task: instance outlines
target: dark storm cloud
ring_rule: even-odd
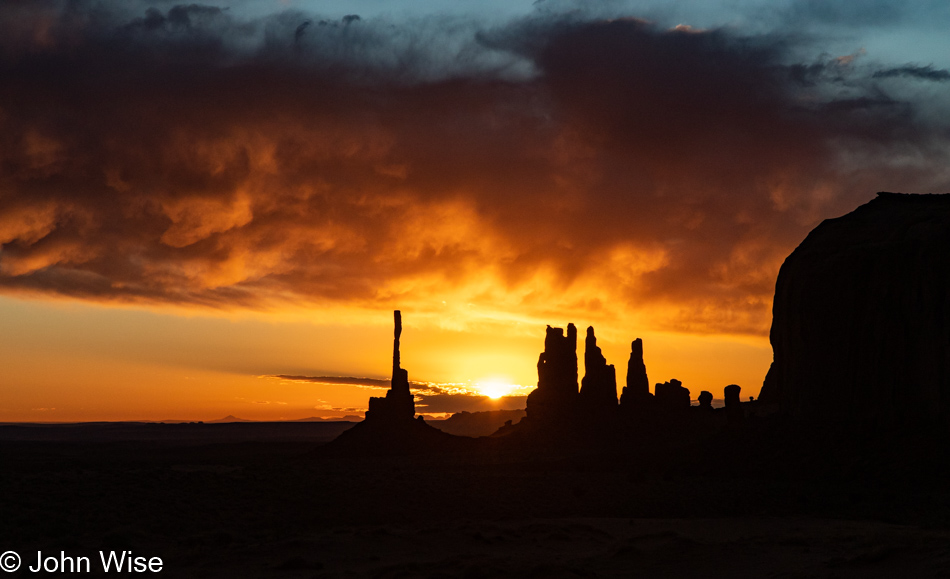
[[[943,69],[936,69],[931,65],[926,66],[907,65],[899,67],[891,68],[884,70],[880,70],[873,73],[873,78],[886,78],[903,77],[930,81],[943,82],[950,81],[950,71]]]
[[[527,396],[504,396],[498,399],[492,399],[486,396],[474,395],[444,394],[423,395],[416,395],[416,411],[420,413],[437,413],[476,412],[496,410],[511,410],[525,408]]]
[[[275,375],[266,377],[289,381],[331,385],[352,385],[370,388],[390,388],[391,380],[387,379],[378,379],[359,377],[321,376],[286,375]],[[444,388],[437,384],[410,381],[409,383],[413,391],[420,392],[424,395],[430,395],[443,394]]]
[[[311,376],[293,375],[276,375],[268,377],[283,380],[324,384],[335,384],[365,386],[372,388],[389,388],[391,380],[354,377]]]
[[[912,88],[891,95],[852,54],[809,62],[790,61],[794,42],[783,36],[742,37],[734,31],[663,30],[636,19],[598,20],[541,13],[497,27],[444,17],[402,22],[286,12],[250,21],[217,7],[186,5],[167,8],[72,2],[2,5],[0,24],[0,288],[91,299],[190,304],[222,308],[337,303],[383,308],[414,303],[420,308],[448,292],[469,303],[497,304],[538,315],[579,312],[610,316],[621,310],[655,311],[655,327],[693,331],[765,332],[777,265],[820,218],[845,213],[880,190],[946,189],[947,126],[921,120]],[[922,78],[911,73],[887,74],[887,85]]]

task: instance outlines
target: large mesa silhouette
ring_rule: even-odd
[[[950,194],[928,195],[881,193],[872,201],[839,218],[825,220],[809,234],[784,262],[777,279],[770,338],[775,358],[763,385],[759,401],[779,407],[782,412],[800,420],[827,422],[860,422],[884,428],[947,427],[950,417]]]

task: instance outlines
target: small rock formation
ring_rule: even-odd
[[[593,327],[588,327],[585,344],[585,375],[582,379],[579,400],[582,409],[588,413],[601,414],[608,414],[615,411],[618,403],[617,398],[616,375],[614,366],[607,364],[601,350],[597,345]]]
[[[882,426],[950,425],[950,195],[916,195],[881,193],[875,199],[842,217],[826,220],[813,230],[783,263],[777,279],[770,336],[774,358],[758,400],[760,404],[776,405],[784,412],[802,419],[839,422],[854,420]]]
[[[564,420],[571,420],[576,409],[578,399],[577,370],[577,356],[576,352],[577,334],[576,327],[572,324],[568,324],[566,337],[562,328],[553,328],[547,325],[544,351],[540,354],[537,366],[539,378],[537,388],[529,394],[526,404],[527,418],[538,424],[552,424]]]
[[[630,413],[651,403],[653,396],[650,391],[646,368],[643,359],[643,342],[638,338],[631,343],[631,352],[628,364],[626,384],[621,393],[620,404],[622,410],[626,413]]]
[[[698,397],[699,407],[704,410],[713,410],[712,405],[713,396],[710,392],[706,391],[701,391]]]
[[[325,456],[392,456],[434,452],[459,451],[467,448],[474,439],[455,436],[441,431],[426,423],[421,415],[413,420],[415,412],[413,396],[410,391],[407,371],[400,367],[401,312],[397,309],[394,313],[395,323],[391,388],[384,397],[373,397],[369,399],[369,407],[364,420],[344,432],[330,443],[318,449],[318,454]]]
[[[744,417],[743,410],[741,404],[740,395],[741,387],[732,383],[724,388],[724,395],[725,409],[728,421],[733,423],[742,421]]]
[[[400,368],[400,338],[402,330],[401,315],[400,310],[394,310],[394,316],[395,328],[394,333],[393,364],[391,386],[385,397],[371,397],[366,415],[366,421],[412,420],[415,414],[414,399],[410,391],[407,370]]]
[[[691,402],[689,390],[682,386],[682,382],[676,379],[672,379],[668,382],[655,384],[655,397],[657,406],[662,409],[675,411],[690,408]]]

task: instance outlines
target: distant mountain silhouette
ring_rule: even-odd
[[[310,417],[286,421],[289,422],[358,422],[364,419],[357,415],[347,415],[342,417]]]
[[[522,408],[514,410],[497,410],[473,412],[463,411],[455,414],[444,420],[430,422],[432,426],[444,432],[458,436],[476,437],[491,435],[508,423],[517,424],[526,414]]]
[[[760,402],[779,406],[785,414],[804,419],[829,421],[858,420],[880,425],[946,425],[950,416],[950,195],[918,195],[879,193],[877,198],[842,217],[821,222],[783,263],[777,280],[770,337],[775,357],[761,391]]]
[[[238,418],[232,415],[227,415],[229,416],[216,420],[204,421],[204,423],[209,424],[229,423],[250,422],[254,422],[256,421]]]

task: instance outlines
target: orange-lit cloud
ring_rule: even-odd
[[[776,36],[743,37],[726,30],[661,29],[637,19],[599,20],[539,13],[500,27],[427,19],[400,23],[371,19],[328,21],[292,11],[248,21],[213,7],[152,8],[131,16],[78,2],[61,11],[44,4],[0,9],[0,289],[91,300],[229,308],[344,305],[350,307],[438,312],[443,302],[490,311],[501,317],[615,319],[630,315],[654,330],[765,335],[775,277],[782,260],[820,217],[843,213],[881,189],[948,190],[946,125],[927,118],[908,82],[942,81],[944,70],[876,66],[862,53],[801,62],[790,39]]]

